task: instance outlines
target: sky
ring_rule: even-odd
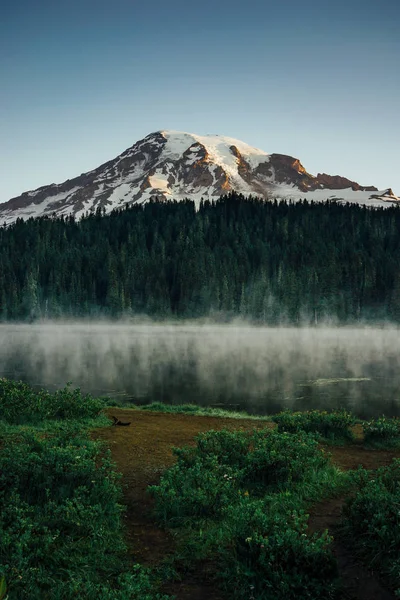
[[[108,161],[150,133],[164,128],[203,134],[212,133],[233,137],[266,151],[298,157],[309,172],[345,176],[360,183],[400,191],[400,0],[239,0],[151,0],[2,0],[0,23],[0,202],[43,185],[63,182]]]

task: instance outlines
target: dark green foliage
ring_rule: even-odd
[[[91,442],[74,427],[63,430],[44,433],[27,428],[16,428],[3,439],[0,456],[0,574],[5,575],[9,588],[9,600],[67,600],[76,596],[85,600],[104,598],[115,600],[155,598],[148,574],[137,566],[132,570],[127,561],[126,549],[121,534],[121,510],[118,477],[113,470],[109,452],[104,452],[98,443]]]
[[[246,600],[252,596],[258,600],[299,599],[327,599],[336,598],[338,594],[336,561],[330,548],[331,538],[325,533],[321,535],[307,535],[307,524],[308,516],[302,511],[272,511],[262,504],[250,500],[245,496],[233,507],[228,507],[224,517],[229,526],[229,543],[222,547],[220,554],[224,583],[226,588],[235,590],[234,598]]]
[[[352,205],[274,202],[264,203],[232,193],[215,203],[203,202],[196,213],[193,202],[151,203],[117,211],[106,217],[91,215],[78,223],[72,218],[19,220],[9,228],[0,228],[0,320],[92,316],[149,315],[158,318],[190,318],[207,316],[226,320],[236,315],[252,321],[270,323],[317,323],[326,317],[345,324],[362,320],[400,321],[400,278],[398,272],[400,257],[400,212],[399,208],[373,209]]]
[[[42,390],[36,390],[22,382],[17,382],[0,377],[0,418],[11,424],[37,423],[44,419],[55,419],[60,420],[82,418],[93,418],[104,408],[105,404],[103,400],[94,398],[89,395],[82,395],[79,389],[71,389],[68,385],[64,388],[53,393]]]
[[[366,445],[373,446],[387,447],[392,446],[394,447],[400,445],[400,419],[396,418],[388,418],[383,416],[375,420],[365,421],[363,423],[364,437],[364,442]]]
[[[157,500],[157,511],[163,519],[178,523],[187,516],[218,516],[227,504],[237,498],[238,492],[249,493],[249,489],[258,494],[285,489],[293,483],[302,481],[314,470],[321,470],[328,465],[328,457],[318,450],[316,441],[302,432],[294,436],[269,430],[261,430],[250,433],[244,432],[217,431],[213,431],[198,435],[197,446],[174,450],[178,462],[164,474],[159,486],[153,486],[150,490]]]
[[[115,471],[109,454],[100,443],[91,441],[87,434],[87,426],[105,424],[106,418],[88,419],[97,414],[102,405],[99,401],[66,388],[57,393],[37,392],[25,384],[0,380],[0,582],[7,582],[7,600],[69,600],[74,597],[83,600],[161,600],[166,597],[157,594],[150,573],[141,567],[130,562],[122,534],[119,476]],[[36,425],[19,425],[28,422]]]
[[[350,427],[356,423],[355,417],[350,413],[344,410],[328,412],[327,411],[312,410],[301,412],[284,411],[272,417],[272,419],[278,426],[278,431],[285,431],[291,433],[297,433],[301,431],[318,434],[325,439],[334,441],[341,440],[352,440],[353,436]]]
[[[323,487],[331,490],[340,485],[340,474],[330,466],[329,457],[319,450],[317,440],[303,432],[294,435],[268,430],[250,432],[208,432],[197,437],[197,446],[176,450],[177,463],[165,472],[159,485],[149,488],[156,500],[157,515],[170,527],[180,527],[189,557],[207,558],[217,562],[219,576],[230,597],[244,600],[253,597],[259,600],[331,599],[337,597],[337,570],[335,560],[330,548],[330,538],[326,534],[307,536],[307,516],[304,511],[304,499],[307,495],[315,500],[327,492]]]
[[[344,509],[344,532],[353,546],[366,561],[369,567],[380,572],[388,577],[393,586],[397,591],[397,596],[400,596],[400,459],[393,461],[391,466],[379,469],[371,479],[365,471],[359,471],[359,491],[348,500]]]

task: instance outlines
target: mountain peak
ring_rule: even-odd
[[[318,201],[332,200],[353,202],[375,206],[381,206],[400,201],[389,188],[380,192],[373,186],[365,187],[344,177],[327,175],[323,173],[316,176],[309,174],[298,158],[287,155],[268,153],[231,137],[215,134],[200,135],[182,131],[160,130],[149,134],[114,159],[89,172],[58,185],[52,184],[27,192],[0,205],[0,222],[13,223],[18,217],[25,218],[47,215],[73,215],[78,219],[100,207],[108,212],[126,205],[146,202],[152,198],[181,200],[187,198],[194,200],[197,205],[202,198],[213,200],[232,190],[247,195],[258,196],[266,200],[278,198],[296,201],[303,199]]]

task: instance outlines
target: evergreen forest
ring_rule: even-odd
[[[192,201],[176,202],[151,202],[122,209],[105,216],[101,209],[79,221],[71,217],[18,220],[12,225],[0,227],[0,321],[87,317],[120,317],[147,316],[158,319],[211,317],[219,321],[240,317],[250,322],[272,324],[317,324],[326,321],[345,324],[360,322],[400,322],[400,207],[372,208],[351,204],[273,201],[266,202],[232,193],[214,202],[202,201],[198,211]]]

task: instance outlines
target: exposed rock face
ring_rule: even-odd
[[[379,191],[373,186],[366,187],[346,178],[323,173],[316,176],[309,174],[297,158],[280,154],[268,154],[235,139],[217,135],[203,136],[181,132],[161,131],[150,134],[114,159],[89,172],[58,185],[53,184],[24,193],[20,196],[0,205],[0,223],[11,223],[19,217],[25,218],[47,215],[71,215],[78,218],[101,207],[107,212],[127,204],[144,203],[152,198],[181,200],[187,198],[192,199],[198,204],[202,198],[213,200],[232,190],[248,195],[256,195],[266,200],[286,198],[295,201],[305,198],[316,201],[334,200],[356,202],[377,206],[400,201],[390,189]]]
[[[303,191],[310,189],[314,179],[305,169],[298,159],[286,155],[272,154],[270,158],[270,163],[274,170],[276,183],[280,183],[293,184]]]
[[[376,187],[372,186],[362,186],[355,182],[343,177],[337,175],[335,176],[331,176],[323,173],[317,175],[315,179],[319,186],[323,186],[332,189],[340,189],[351,188],[355,191],[361,190],[362,191],[378,191]]]

